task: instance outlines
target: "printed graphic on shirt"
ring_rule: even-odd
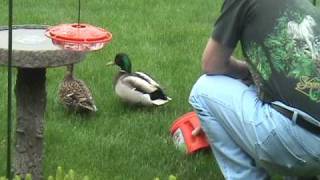
[[[303,76],[300,78],[300,82],[297,83],[296,90],[297,90],[302,93],[310,97],[311,100],[318,102],[320,102],[320,97],[319,99],[320,91],[319,93],[320,85],[320,78],[315,77],[311,78],[306,76]]]
[[[285,13],[282,17],[278,19],[274,32],[267,37],[262,45],[259,45],[255,43],[250,43],[248,48],[247,55],[251,63],[260,76],[265,81],[270,80],[271,74],[276,71],[277,73],[287,77],[296,79],[297,84],[295,90],[309,97],[309,99],[316,102],[320,102],[320,37],[315,35],[315,31],[317,24],[313,17],[310,15],[301,15],[297,13]]]

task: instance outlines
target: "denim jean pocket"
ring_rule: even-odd
[[[266,163],[275,165],[278,168],[285,170],[292,170],[296,168],[296,167],[300,167],[304,165],[306,161],[295,152],[295,148],[293,147],[288,146],[284,140],[279,136],[275,130],[272,130],[267,138],[266,138],[260,143],[256,144],[256,149],[257,157],[258,161],[264,162]]]

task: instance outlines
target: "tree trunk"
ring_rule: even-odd
[[[46,75],[46,69],[42,68],[33,69],[23,68],[18,68],[18,72],[15,90],[17,103],[16,105],[17,109],[16,143],[15,152],[15,173],[24,177],[26,173],[32,174],[33,180],[42,180],[42,163],[43,145],[44,123],[44,116],[46,104]]]

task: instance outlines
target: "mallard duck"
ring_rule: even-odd
[[[67,66],[67,72],[62,83],[60,84],[59,91],[59,101],[69,109],[72,110],[79,112],[96,112],[97,110],[96,106],[92,97],[91,93],[89,89],[83,81],[75,78],[73,74],[73,68],[74,64]]]
[[[115,93],[125,102],[135,105],[141,105],[148,106],[157,105],[157,106],[165,104],[172,99],[166,95],[163,91],[161,87],[153,78],[146,74],[142,72],[132,72],[132,65],[128,55],[124,53],[118,53],[115,57],[114,61],[107,63],[107,65],[116,65],[120,67],[119,72],[115,79],[114,83]]]

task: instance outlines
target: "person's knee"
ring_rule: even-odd
[[[206,77],[206,75],[204,75],[200,77],[194,85],[190,93],[189,98],[189,104],[193,107],[194,111],[201,117],[208,113],[203,113],[206,112],[207,112],[206,108],[206,103],[207,99],[205,98],[207,93],[206,89],[209,89],[208,84],[212,83],[213,82],[209,82],[209,78]],[[210,87],[211,89],[215,87]]]
[[[221,93],[221,89],[227,89],[229,85],[230,86],[233,85],[228,82],[226,83],[227,80],[230,79],[230,78],[226,76],[218,75],[214,76],[202,75],[196,82],[195,84],[194,84],[189,97],[189,101],[191,104],[195,102],[195,101],[199,102],[205,97],[209,97],[213,98],[221,96],[218,94],[223,93],[225,93],[222,91]]]
[[[204,90],[208,88],[210,88],[207,86],[212,86],[212,82],[210,82],[210,77],[209,79],[206,75],[202,75],[196,82],[193,86],[190,94],[190,97],[195,97],[201,94],[204,94],[205,91]],[[213,87],[209,87],[211,88],[213,88]]]
[[[204,99],[202,100],[207,101],[209,100],[218,102],[227,106],[236,104],[240,102],[241,102],[243,96],[246,92],[250,92],[253,90],[252,89],[241,82],[240,80],[221,75],[210,76],[206,75],[202,75],[197,81],[194,85],[192,89],[189,97],[189,101],[191,104],[198,99]]]
[[[189,98],[189,102],[195,109],[197,105],[198,101],[199,103],[199,98],[202,98],[199,95],[204,93],[202,91],[204,87],[202,80],[203,82],[204,80],[203,76],[200,77],[193,86],[190,93]]]

